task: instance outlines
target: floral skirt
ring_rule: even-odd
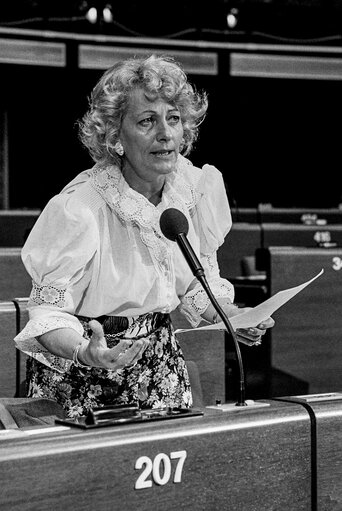
[[[174,333],[169,314],[151,313],[134,318],[126,318],[107,316],[96,318],[102,324],[108,347],[113,347],[123,338],[138,339],[147,338],[149,343],[141,359],[131,368],[125,368],[115,371],[97,368],[83,369],[71,364],[70,369],[63,373],[54,370],[30,356],[27,361],[27,397],[43,397],[53,399],[62,405],[68,417],[74,418],[86,415],[89,409],[106,405],[137,404],[142,408],[156,408],[168,406],[183,408],[192,407],[192,397],[188,373],[182,352]],[[84,337],[88,339],[92,332],[88,325],[92,318],[78,317],[84,328]]]

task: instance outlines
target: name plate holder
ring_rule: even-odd
[[[205,413],[198,409],[188,409],[167,407],[163,408],[140,409],[137,405],[109,405],[102,407],[97,407],[90,410],[86,416],[74,419],[55,419],[56,423],[83,429],[90,429],[109,426],[114,426],[132,423],[140,423],[154,421],[167,420],[193,417],[202,415]]]

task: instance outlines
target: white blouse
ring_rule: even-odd
[[[57,195],[50,200],[40,215],[22,250],[22,260],[32,279],[33,286],[28,305],[29,321],[15,339],[18,348],[57,370],[64,371],[70,362],[53,356],[34,338],[55,328],[70,327],[83,335],[83,328],[75,315],[94,318],[104,315],[133,317],[150,312],[172,312],[177,306],[185,314],[192,326],[197,326],[208,304],[207,296],[199,283],[189,292],[189,287],[194,278],[176,242],[166,239],[161,232],[159,225],[160,214],[167,208],[172,207],[181,210],[189,222],[188,240],[203,265],[208,282],[215,296],[234,299],[234,287],[220,275],[215,254],[231,227],[231,214],[221,173],[214,166],[206,165],[201,169],[195,167],[186,158],[179,156],[177,170],[166,177],[161,203],[155,206],[128,185],[117,166],[102,167],[98,165],[80,174]]]

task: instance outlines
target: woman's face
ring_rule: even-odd
[[[183,127],[179,110],[173,105],[160,98],[151,101],[146,98],[142,89],[138,88],[132,91],[128,106],[127,112],[123,118],[120,133],[120,140],[124,149],[124,160],[123,169],[125,177],[129,183],[139,180],[146,182],[163,182],[164,176],[174,170],[183,136]]]

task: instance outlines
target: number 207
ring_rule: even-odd
[[[161,453],[157,454],[153,460],[146,456],[142,456],[137,459],[135,465],[135,470],[142,470],[135,484],[135,489],[142,489],[152,487],[153,482],[158,485],[164,485],[168,483],[172,475],[172,465],[175,466],[172,483],[181,483],[183,466],[187,455],[186,450],[171,452],[169,457],[167,454]]]

